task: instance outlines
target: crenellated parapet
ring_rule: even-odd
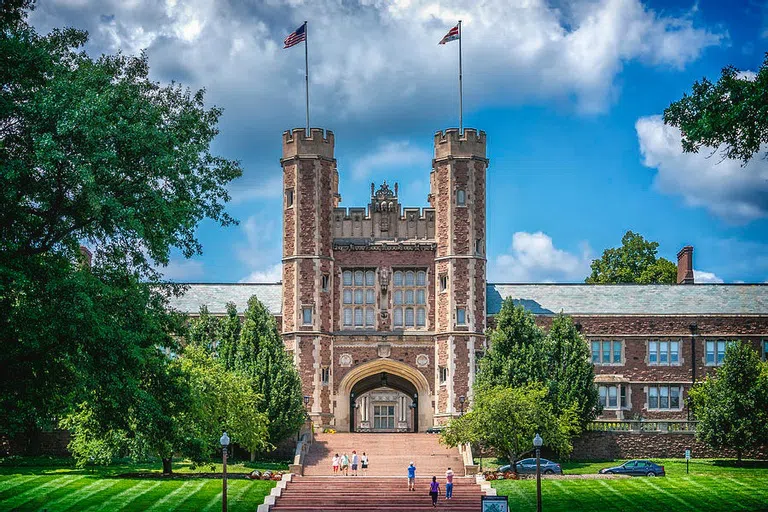
[[[334,135],[332,131],[319,128],[312,128],[308,136],[304,128],[294,128],[283,133],[283,159],[289,159],[299,157],[320,157],[330,159],[334,159]]]
[[[435,159],[438,160],[449,157],[486,159],[486,132],[470,128],[465,129],[461,135],[458,128],[451,128],[444,131],[439,131],[435,133],[434,141],[435,149]]]
[[[388,201],[385,208],[378,202],[378,208],[364,207],[335,208],[333,214],[333,239],[403,240],[434,240],[435,210],[431,208],[407,207],[403,208],[394,201],[390,209]]]

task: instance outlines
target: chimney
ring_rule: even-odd
[[[677,266],[677,284],[694,284],[693,263],[692,264],[693,256],[693,246],[685,246],[677,254],[678,261]]]
[[[81,261],[84,268],[90,268],[92,263],[92,254],[88,248],[80,244]]]

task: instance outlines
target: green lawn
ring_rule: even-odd
[[[138,472],[160,472],[160,464],[123,464],[84,470],[73,469],[67,460],[19,459],[0,463],[0,510],[7,511],[45,510],[49,512],[68,511],[188,511],[201,512],[221,509],[221,480],[204,478],[121,478],[116,475]],[[228,498],[229,510],[233,512],[244,511],[253,512],[276,483],[269,481],[253,481],[235,478],[228,481]],[[288,469],[283,463],[239,463],[228,466],[228,472],[245,473],[257,469]],[[174,463],[174,472],[181,474],[211,472],[210,463],[192,471],[190,463]],[[220,463],[215,466],[215,472],[221,472],[222,468]]]
[[[599,511],[612,510],[652,512],[687,511],[722,511],[727,510],[768,511],[768,462],[746,462],[738,468],[733,461],[695,460],[690,463],[690,473],[686,474],[685,461],[677,459],[653,459],[664,466],[668,476],[660,478],[637,477],[608,480],[557,480],[543,479],[542,484],[543,509],[550,511]],[[536,489],[535,480],[511,481],[493,481],[498,494],[508,496],[511,511],[532,511],[536,509]],[[565,462],[563,466],[565,474],[594,474],[601,468],[617,464],[623,461],[595,463]]]

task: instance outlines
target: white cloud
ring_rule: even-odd
[[[163,274],[166,279],[174,281],[192,281],[198,279],[204,275],[204,266],[202,261],[181,259],[170,259],[168,266],[158,266],[157,270]]]
[[[532,233],[524,232],[515,232],[512,238],[512,244],[509,252],[498,256],[491,264],[489,280],[507,282],[582,282],[589,275],[591,259],[591,251],[588,245],[584,244],[580,255],[557,249],[554,245],[551,237],[541,232]]]
[[[731,222],[741,223],[768,216],[768,159],[754,158],[744,167],[739,161],[721,158],[718,152],[710,148],[703,148],[697,153],[683,153],[679,129],[664,124],[660,115],[639,118],[636,127],[644,165],[658,170],[653,183],[661,192],[681,195],[687,205],[704,207],[713,213]],[[761,153],[768,151],[768,147],[762,147]]]
[[[373,152],[360,158],[353,163],[352,168],[352,177],[356,180],[361,180],[367,178],[378,171],[396,167],[406,167],[416,165],[428,165],[432,157],[431,153],[425,150],[414,146],[407,141],[389,141],[381,143]]]
[[[724,280],[713,273],[694,269],[694,282],[698,284],[724,283]]]
[[[252,215],[241,224],[241,229],[244,236],[244,243],[236,245],[235,249],[237,258],[248,267],[248,274],[239,281],[241,282],[275,282],[281,280],[281,265],[274,262],[280,261],[282,252],[280,224],[269,217]]]
[[[743,71],[739,71],[736,75],[736,77],[742,80],[754,81],[757,77],[757,73],[753,71],[747,70]]]

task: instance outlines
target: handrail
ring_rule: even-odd
[[[687,433],[695,433],[697,421],[677,420],[595,420],[588,424],[586,430],[589,431],[622,432],[664,432]]]

